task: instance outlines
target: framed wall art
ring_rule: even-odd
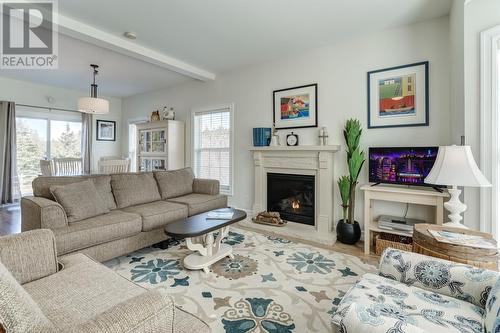
[[[318,118],[317,99],[317,84],[311,84],[302,86],[278,90],[273,91],[273,120],[276,129],[306,128],[307,127],[317,127]]]
[[[428,61],[367,72],[368,121],[368,128],[402,127],[415,126],[429,126],[429,64]]]
[[[97,123],[96,140],[99,141],[115,141],[116,139],[116,122],[114,121],[102,120],[97,120],[96,123]]]

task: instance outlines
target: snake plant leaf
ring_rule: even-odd
[[[342,206],[346,206],[349,204],[350,188],[350,179],[349,177],[344,175],[344,176],[339,177],[338,182],[337,181],[339,188],[342,202]]]
[[[347,147],[348,159],[357,148],[358,150],[361,135],[362,131],[360,122],[356,119],[349,119],[346,123],[344,130],[344,137]]]
[[[360,149],[357,149],[352,152],[351,157],[348,161],[348,166],[350,177],[352,183],[356,183],[360,173],[362,167],[365,161],[364,156],[364,152],[359,150]]]

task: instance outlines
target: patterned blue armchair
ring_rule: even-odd
[[[379,268],[379,275],[367,274],[346,293],[332,318],[333,331],[344,333],[419,333],[429,332],[500,333],[500,273],[416,254],[387,248],[382,255]]]

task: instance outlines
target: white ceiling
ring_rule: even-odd
[[[284,57],[338,42],[344,39],[398,26],[405,25],[443,16],[449,13],[452,0],[197,0],[150,0],[146,1],[128,0],[59,0],[59,12],[64,16],[99,30],[104,34],[126,40],[122,36],[125,31],[135,32],[139,38],[132,43],[193,66],[198,69],[217,74],[240,67]],[[132,57],[106,49],[68,37],[61,36],[59,52],[59,70],[55,71],[1,71],[0,75],[78,89],[86,89],[90,83],[90,70],[88,65],[94,62],[102,66],[98,81],[101,94],[122,97],[169,86],[192,78]]]

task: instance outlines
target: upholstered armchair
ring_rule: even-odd
[[[10,236],[0,237],[0,333],[4,328],[7,333],[51,333],[92,332],[99,333],[144,332],[209,333],[210,329],[203,321],[175,306],[173,300],[165,289],[146,290],[116,274],[108,268],[82,254],[69,255],[58,260],[53,232],[47,229],[40,229]]]
[[[386,249],[382,255],[379,268],[379,275],[367,274],[355,285],[344,296],[332,318],[332,326],[336,332],[349,333],[391,333],[456,332],[477,333],[482,332],[491,333],[500,332],[500,274],[496,272],[393,249]]]

